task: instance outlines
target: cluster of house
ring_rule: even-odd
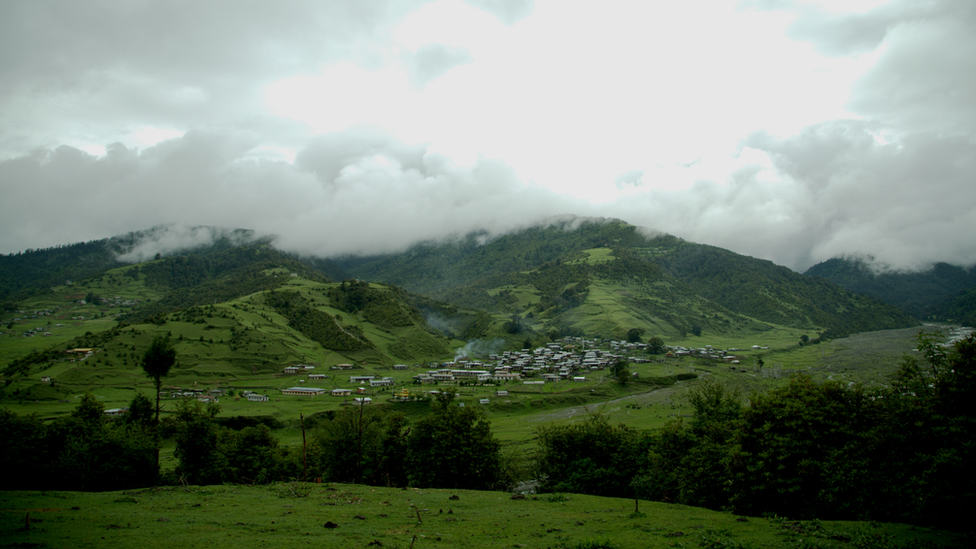
[[[328,392],[331,396],[344,397],[348,397],[352,395],[354,391],[349,389],[345,389],[339,388],[328,391],[326,389],[310,387],[290,387],[292,388],[282,389],[281,392],[284,395],[299,396],[319,396],[324,395]],[[373,399],[363,396],[361,397],[355,397],[352,401],[356,404],[369,404]],[[356,394],[363,394],[366,390],[360,387],[355,390]]]
[[[79,361],[83,361],[96,352],[96,349],[90,348],[75,348],[64,351],[66,353],[73,356],[70,361],[72,362]]]
[[[328,379],[329,376],[325,374],[319,374],[311,373],[316,367],[312,365],[298,364],[296,365],[288,366],[283,369],[283,373],[291,375],[304,374],[308,374],[307,377],[310,380],[323,380]],[[304,380],[300,381],[304,383]]]
[[[727,363],[736,364],[740,362],[735,354],[740,349],[736,348],[731,348],[727,350],[714,349],[710,344],[700,348],[687,348],[679,346],[668,347],[666,356],[669,358],[682,357],[686,356],[716,360],[721,360]],[[753,345],[752,350],[763,349],[768,349],[768,347],[762,347],[758,345]]]
[[[516,382],[528,377],[540,377],[544,383],[568,380],[585,381],[585,373],[605,369],[622,356],[606,350],[592,349],[580,352],[564,349],[562,343],[555,342],[534,350],[526,349],[489,355],[486,361],[474,361],[459,357],[455,361],[442,364],[442,368],[427,371],[412,378],[422,384],[429,384],[463,382],[483,383]]]
[[[33,310],[34,311],[18,310],[16,314],[25,315],[22,317],[17,317],[12,320],[17,321],[32,319],[37,319],[46,316],[50,316],[62,308],[56,305],[53,309]]]
[[[192,388],[193,389],[180,389],[178,388],[170,393],[170,397],[176,399],[181,398],[185,399],[194,398],[199,401],[204,403],[215,402],[213,403],[219,402],[219,398],[225,394],[225,391],[221,389],[211,389],[211,390]]]
[[[134,306],[142,301],[139,299],[124,299],[120,296],[114,296],[114,298],[112,299],[101,297],[99,299],[103,305],[107,305],[111,307],[125,307]],[[78,302],[84,304],[84,299]]]
[[[251,402],[264,402],[269,401],[269,397],[266,395],[258,394],[257,392],[248,390],[241,391],[241,396],[247,400]]]

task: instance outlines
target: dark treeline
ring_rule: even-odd
[[[505,489],[534,478],[541,492],[567,492],[679,503],[750,515],[774,515],[801,518],[895,521],[956,530],[972,529],[966,510],[976,505],[973,443],[976,425],[976,335],[945,348],[936,336],[919,336],[919,358],[906,358],[889,388],[878,390],[795,377],[784,387],[752,396],[744,407],[740,396],[715,383],[702,382],[688,395],[695,414],[688,423],[676,421],[655,432],[611,425],[603,415],[570,425],[539,428],[539,450],[529,461],[503,454],[482,411],[458,406],[448,394],[432,400],[429,414],[413,422],[383,406],[352,406],[302,419],[309,433],[307,445],[283,448],[263,421],[216,417],[219,407],[185,403],[159,425],[159,434],[174,443],[178,466],[161,477],[154,463],[156,444],[152,402],[141,396],[134,400],[127,418],[106,421],[100,404],[89,394],[69,416],[48,423],[0,410],[0,437],[7,445],[0,458],[6,474],[0,482],[1,489],[111,490],[158,484],[264,483],[281,480],[310,479],[378,485],[476,489]]]
[[[89,393],[69,416],[46,423],[34,416],[22,416],[0,409],[0,439],[7,441],[0,463],[10,473],[0,478],[0,490],[117,490],[165,484],[264,483],[287,480],[317,479],[388,486],[411,486],[469,489],[502,489],[512,481],[503,472],[499,444],[490,431],[490,424],[481,412],[452,403],[452,394],[432,400],[430,414],[408,425],[404,415],[373,406],[351,406],[308,419],[308,445],[289,448],[282,447],[265,422],[249,420],[254,418],[218,418],[219,406],[184,401],[172,415],[160,421],[158,434],[175,444],[176,469],[161,473],[156,466],[156,435],[153,403],[143,395],[135,397],[125,418],[105,419],[103,406]]]
[[[655,433],[611,425],[599,416],[580,424],[540,429],[539,468],[543,490],[665,501],[753,515],[771,514],[801,519],[833,519],[897,521],[957,530],[972,529],[967,510],[976,505],[974,436],[976,432],[976,337],[972,336],[947,349],[934,337],[923,335],[918,338],[922,359],[906,358],[890,388],[876,391],[834,382],[817,383],[806,377],[796,377],[785,387],[750,397],[748,406],[742,406],[740,396],[706,381],[691,392],[690,399],[696,413],[688,426],[676,421]]]

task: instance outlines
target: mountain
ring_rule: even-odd
[[[268,378],[280,374],[283,365],[301,363],[333,365],[343,363],[392,367],[397,362],[421,362],[448,357],[461,342],[447,338],[441,330],[430,327],[416,301],[427,310],[447,312],[463,320],[466,312],[387,285],[354,282],[332,283],[315,270],[264,244],[250,244],[222,251],[169,257],[107,271],[72,284],[52,287],[19,304],[23,309],[6,316],[21,315],[4,321],[8,326],[25,325],[0,339],[0,358],[4,364],[0,376],[9,381],[25,382],[31,374],[51,369],[60,384],[70,388],[87,384],[128,386],[144,377],[139,364],[140,355],[155,335],[170,335],[181,358],[173,376],[185,382],[201,378]],[[43,383],[31,387],[43,393],[19,394],[16,398],[63,398]],[[67,361],[77,348],[97,350],[93,356]]]
[[[56,250],[41,251],[35,260],[7,256],[5,265],[28,267],[51,278],[93,270],[88,276],[47,286],[19,279],[19,291],[29,295],[4,314],[0,360],[6,380],[25,379],[31,372],[52,371],[68,387],[84,383],[131,384],[142,378],[137,359],[154,334],[169,334],[176,342],[180,358],[179,380],[219,376],[270,378],[280,374],[282,365],[301,363],[368,365],[388,369],[395,363],[441,361],[463,346],[480,355],[544,343],[563,335],[624,339],[634,334],[682,343],[694,335],[735,341],[773,331],[785,342],[809,333],[814,340],[865,331],[914,326],[916,321],[893,306],[848,291],[821,278],[800,275],[773,263],[651,232],[614,220],[568,218],[504,235],[472,234],[447,242],[421,244],[396,255],[332,259],[298,258],[244,232],[233,238],[191,238],[192,251],[150,236],[99,241],[73,248],[62,268],[38,259],[56,257]],[[85,364],[67,361],[65,351],[76,348],[98,349]],[[116,267],[121,257],[144,261]],[[56,398],[24,394],[16,398]],[[691,339],[693,346],[712,341]]]
[[[912,326],[916,322],[904,313],[873,298],[855,294],[829,282],[797,274],[787,268],[711,246],[692,243],[670,235],[653,233],[616,220],[583,220],[575,217],[493,238],[483,233],[472,234],[448,243],[423,243],[399,254],[337,259],[335,264],[351,276],[366,280],[382,281],[461,306],[512,315],[511,323],[565,334],[588,333],[620,338],[630,328],[640,328],[650,335],[679,337],[701,330],[723,333],[762,329],[763,324],[787,326],[829,334],[835,338],[855,332]]]
[[[934,316],[940,320],[947,322],[964,324],[968,326],[976,326],[976,288],[970,288],[957,294],[943,303],[937,308]]]
[[[256,237],[253,231],[241,229],[230,230],[211,227],[197,227],[177,228],[169,226],[159,226],[143,231],[137,231],[114,237],[41,249],[28,249],[24,251],[0,256],[0,301],[8,302],[20,300],[52,286],[78,281],[96,274],[134,262],[153,258],[159,252],[161,257],[174,253],[198,255],[227,250],[246,243],[270,243],[270,239]]]
[[[803,274],[820,277],[853,292],[871,296],[898,307],[918,319],[945,320],[965,315],[974,316],[976,309],[960,310],[960,305],[954,306],[947,311],[942,310],[949,300],[968,290],[976,288],[976,267],[965,268],[944,263],[937,263],[927,270],[918,272],[874,272],[867,262],[859,258],[834,258],[813,266]]]

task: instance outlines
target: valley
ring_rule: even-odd
[[[108,268],[92,273],[85,253],[53,265],[44,249],[18,259],[14,269],[0,256],[0,277],[23,271],[64,280],[41,288],[24,281],[0,314],[0,427],[25,447],[8,455],[9,467],[44,467],[55,472],[37,482],[78,490],[124,486],[269,482],[314,477],[379,485],[493,489],[530,483],[542,491],[644,497],[718,509],[733,504],[754,515],[786,508],[798,516],[874,516],[875,510],[845,495],[854,510],[833,513],[827,491],[810,500],[789,496],[772,508],[768,494],[793,494],[765,464],[766,447],[788,465],[795,452],[781,446],[798,432],[801,445],[838,429],[845,434],[810,447],[818,466],[854,474],[858,463],[843,456],[866,452],[864,462],[885,463],[904,448],[930,462],[942,446],[956,452],[952,437],[923,444],[911,431],[932,432],[900,400],[928,394],[922,371],[901,365],[940,364],[935,344],[950,336],[952,324],[925,324],[885,303],[759,260],[610,221],[536,227],[486,240],[472,234],[460,240],[421,244],[398,255],[352,258],[303,258],[284,253],[267,241],[207,247],[121,266],[98,256]],[[154,421],[157,382],[142,369],[145,351],[158,343],[173,350],[175,362],[160,379],[160,423]],[[901,493],[891,509],[876,515],[952,527],[940,499],[925,507],[928,518],[912,518],[913,500]],[[904,482],[941,495],[928,480],[908,476]],[[882,494],[890,482],[869,475],[871,494]],[[843,482],[824,473],[816,481],[844,491]],[[793,415],[767,420],[762,417],[804,403]],[[840,426],[820,424],[820,407],[834,406],[827,416]],[[925,478],[943,479],[949,474],[934,468]],[[915,466],[902,463],[896,474],[910,475]],[[848,406],[877,409],[863,417]],[[751,439],[761,450],[740,451]],[[812,417],[793,426],[794,415]],[[923,384],[909,393],[907,382]]]

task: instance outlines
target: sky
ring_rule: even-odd
[[[318,256],[396,252],[420,241],[453,238],[477,229],[499,234],[566,216],[609,218],[775,262],[799,271],[835,256],[871,256],[880,269],[918,270],[940,261],[967,267],[976,262],[976,2],[966,0],[690,0],[685,2],[536,0],[206,0],[36,0],[0,3],[0,254],[100,238],[171,224],[170,244],[201,237],[194,225],[253,229],[289,251]]]

